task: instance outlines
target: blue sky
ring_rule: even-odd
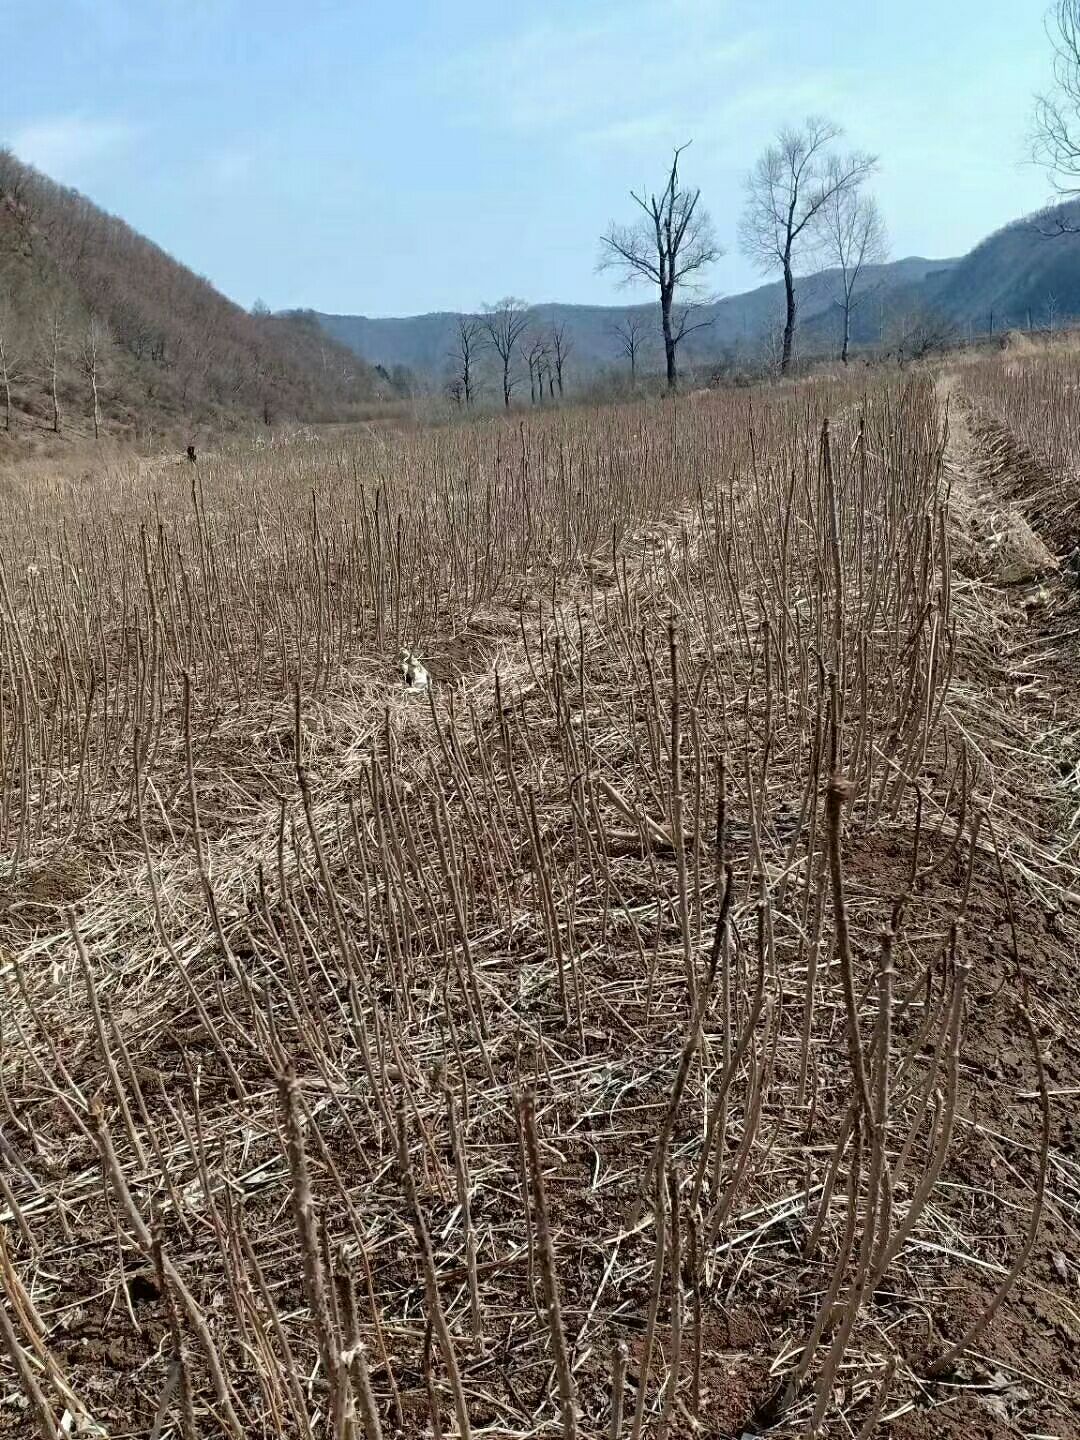
[[[531,6],[486,0],[400,0],[394,5],[305,0],[46,0],[47,24],[39,0],[0,0],[0,143],[124,218],[239,301],[377,315],[470,307],[511,292],[534,301],[615,301],[628,295],[595,269],[598,236],[610,218],[630,218],[629,188],[660,179],[672,145],[693,138],[684,174],[701,188],[728,254],[715,266],[710,289],[729,294],[758,282],[734,238],[743,174],[780,122],[823,111],[845,126],[849,142],[881,154],[878,191],[897,256],[960,254],[989,231],[1045,201],[1050,184],[1023,159],[1032,95],[1047,79],[1048,51],[1039,0],[556,0]]]

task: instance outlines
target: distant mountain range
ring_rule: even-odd
[[[1080,318],[1080,232],[1080,202],[1073,202],[1015,222],[988,237],[964,257],[940,260],[912,257],[868,268],[861,284],[862,301],[852,320],[855,344],[889,347],[896,334],[918,317],[958,336]],[[387,370],[405,366],[429,386],[447,376],[459,313],[441,312],[398,319],[317,313],[314,317],[327,334],[370,364]],[[684,341],[684,361],[694,363],[761,355],[782,322],[782,284],[775,282],[701,306],[696,317],[712,323]],[[656,305],[595,306],[552,303],[532,306],[529,319],[537,329],[563,324],[574,348],[568,370],[580,380],[623,363],[614,328],[632,314],[654,327]],[[804,355],[826,354],[839,345],[836,271],[825,271],[799,280],[800,348]],[[643,357],[643,368],[656,368],[661,357],[658,336]]]

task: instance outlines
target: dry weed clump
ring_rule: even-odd
[[[957,1156],[975,1087],[971,1009],[985,987],[971,907],[998,877],[979,741],[955,722],[950,703],[958,657],[944,432],[932,384],[922,377],[861,391],[842,381],[255,454],[174,481],[127,472],[15,493],[0,522],[0,844],[3,848],[0,1071],[0,1338],[9,1394],[0,1421],[42,1435],[480,1435],[861,1434],[947,1397],[996,1323],[1036,1242],[1049,1184],[1051,1115],[1042,1041],[1014,975],[1030,1105],[1011,1163],[1028,1223],[1008,1256],[982,1261]],[[969,1258],[981,1285],[964,1324],[924,1324]],[[399,650],[424,658],[432,683],[420,694],[401,688]]]
[[[985,447],[987,460],[1014,493],[1022,493],[1026,510],[1055,550],[1068,553],[1080,543],[1080,497],[1075,480],[1080,453],[1080,353],[1071,347],[1038,352],[1010,365],[985,360],[965,371],[964,396],[972,406]]]

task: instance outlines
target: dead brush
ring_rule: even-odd
[[[941,415],[926,377],[821,382],[434,431],[226,459],[181,494],[128,475],[53,494],[0,516],[0,842],[6,859],[0,935],[0,1211],[4,1377],[42,1436],[89,1416],[112,1433],[359,1435],[669,1435],[704,1423],[870,1433],[879,1419],[938,1392],[893,1340],[896,1321],[942,1293],[933,1226],[965,1234],[954,1138],[972,1120],[965,1056],[977,1015],[971,912],[998,851],[1017,952],[1027,894],[1014,849],[981,839],[988,775],[978,714],[961,728]],[[942,1376],[991,1339],[993,1316],[1016,1294],[1052,1192],[1052,1117],[1041,1058],[1029,1223],[978,1319],[927,1364]],[[126,1358],[108,1390],[70,1315],[112,1327]],[[426,696],[403,690],[392,659],[407,644],[431,667]],[[718,1337],[768,1313],[744,1354]],[[1031,1043],[1046,1021],[1030,998]]]

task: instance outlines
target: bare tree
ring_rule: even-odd
[[[885,225],[876,201],[856,183],[835,190],[820,211],[820,230],[826,258],[838,271],[834,303],[839,307],[842,318],[842,337],[841,360],[846,366],[849,356],[852,314],[863,297],[855,294],[866,265],[881,264],[887,257],[888,245]]]
[[[20,378],[19,336],[13,311],[5,305],[0,305],[0,386],[3,390],[5,410],[5,419],[4,428],[6,433],[11,433],[13,412],[12,387]]]
[[[531,403],[536,404],[538,399],[543,404],[544,379],[545,371],[548,367],[550,353],[547,339],[542,333],[531,337],[526,353],[526,361],[529,375]]]
[[[1053,344],[1057,319],[1059,311],[1058,301],[1055,293],[1051,291],[1047,293],[1045,309],[1049,342]]]
[[[876,157],[857,151],[841,159],[829,149],[843,132],[827,119],[811,116],[799,128],[783,127],[775,143],[762,154],[746,179],[747,203],[740,225],[740,243],[745,254],[764,272],[781,270],[785,289],[785,322],[780,370],[785,374],[791,365],[796,322],[795,268],[802,253],[817,239],[817,223],[825,206],[838,191],[856,187],[876,169]]]
[[[83,371],[90,387],[92,403],[92,414],[95,440],[100,438],[101,419],[99,397],[99,377],[101,366],[103,347],[106,337],[102,323],[95,314],[90,314],[84,334],[81,357]]]
[[[613,326],[612,332],[618,344],[618,353],[629,361],[632,386],[636,384],[637,361],[644,342],[646,327],[642,318],[631,312],[624,319]]]
[[[953,323],[931,307],[915,302],[911,306],[894,311],[886,327],[886,336],[890,351],[895,353],[901,367],[947,349],[956,342],[956,330]]]
[[[1051,88],[1036,100],[1031,139],[1033,159],[1046,169],[1060,194],[1071,197],[1080,194],[1080,0],[1057,0],[1046,18],[1046,26],[1053,52]]]
[[[557,387],[560,399],[564,397],[564,369],[567,359],[573,348],[572,341],[567,333],[565,324],[553,321],[550,330],[550,353],[553,364],[554,380]]]
[[[675,150],[666,185],[659,194],[639,195],[631,191],[631,196],[644,215],[631,225],[612,225],[603,237],[599,269],[615,269],[627,284],[648,281],[658,286],[668,388],[677,387],[677,349],[688,330],[673,322],[673,304],[678,291],[700,287],[703,272],[723,254],[707,212],[700,204],[700,189],[683,189],[679,181],[679,161],[685,145]]]
[[[61,410],[59,398],[59,374],[64,352],[66,338],[65,327],[65,315],[62,303],[58,301],[48,306],[39,340],[39,351],[44,378],[49,390],[52,408],[52,430],[58,436],[61,432]]]
[[[767,373],[774,376],[780,374],[782,363],[785,326],[785,309],[781,304],[767,322],[761,335],[761,355]]]
[[[495,304],[486,306],[483,324],[488,344],[499,356],[502,369],[502,390],[505,408],[509,408],[516,379],[513,368],[515,356],[528,326],[528,308],[525,301],[512,297],[506,297]]]
[[[449,356],[454,368],[454,379],[460,386],[461,396],[467,406],[471,406],[477,391],[477,359],[484,342],[485,326],[479,318],[474,316],[458,316],[454,345]]]

